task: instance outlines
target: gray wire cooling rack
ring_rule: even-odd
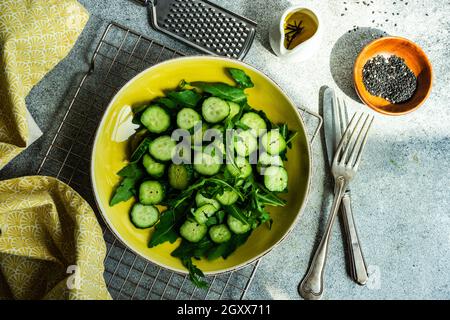
[[[90,182],[90,155],[96,129],[107,106],[117,91],[130,79],[143,70],[159,62],[184,55],[177,51],[115,23],[109,23],[93,54],[89,71],[84,75],[80,82],[51,143],[38,169],[38,174],[53,176],[70,185],[86,199],[95,210],[102,227],[107,249],[104,278],[113,299],[243,299],[252,280],[258,265],[258,261],[236,271],[208,277],[209,289],[205,290],[194,288],[187,276],[178,274],[159,267],[138,256],[125,247],[104,224],[97,209]],[[303,120],[308,113],[315,123],[311,141],[316,137],[322,123],[321,116],[302,108],[300,112]]]

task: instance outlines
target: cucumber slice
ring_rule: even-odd
[[[252,168],[249,162],[246,158],[240,157],[238,157],[234,159],[234,164],[230,163],[228,163],[226,167],[227,167],[228,171],[235,177],[242,179],[244,179],[250,176],[252,172]]]
[[[258,143],[256,138],[253,133],[249,130],[245,130],[247,131],[242,131],[234,136],[234,146],[236,151],[238,155],[244,157],[248,156],[255,151],[256,151]]]
[[[233,216],[228,214],[227,223],[231,231],[236,234],[243,234],[248,232],[251,228],[250,224],[244,223],[239,220]]]
[[[255,132],[258,136],[262,134],[267,130],[267,126],[265,121],[264,120],[261,116],[254,112],[249,112],[244,114],[240,120],[243,124],[247,126]]]
[[[170,124],[170,117],[166,111],[161,107],[156,105],[152,105],[147,108],[142,114],[140,118],[142,123],[150,132],[157,133],[161,133],[165,131],[169,128]]]
[[[206,234],[208,230],[207,226],[200,224],[197,222],[193,220],[186,220],[180,228],[180,235],[185,239],[191,242],[197,242],[201,240]]]
[[[136,228],[144,229],[152,227],[159,219],[160,213],[157,207],[150,205],[144,205],[140,203],[136,203],[132,208],[130,214],[130,219],[133,224]]]
[[[162,136],[157,138],[150,143],[149,147],[149,151],[151,155],[154,158],[161,161],[167,161],[171,160],[176,150],[176,142],[171,139],[171,137],[166,135],[167,136]]]
[[[286,142],[282,135],[280,134],[279,130],[274,129],[266,133],[262,138],[262,144],[265,149],[269,154],[274,155],[280,154],[282,152],[286,149]]]
[[[209,204],[213,205],[217,210],[220,209],[221,206],[219,202],[215,199],[211,199],[206,197],[201,194],[201,192],[197,192],[195,199],[197,207],[200,207],[204,205]]]
[[[201,121],[201,117],[194,109],[190,108],[184,108],[178,112],[177,117],[177,124],[179,128],[183,129],[188,130],[194,127],[197,123]]]
[[[288,185],[288,175],[286,170],[282,167],[271,166],[267,168],[266,167],[264,174],[264,184],[266,188],[270,191],[275,192],[280,192],[285,191]]]
[[[229,241],[231,238],[231,233],[227,226],[224,224],[219,224],[221,225],[216,225],[212,226],[209,230],[209,234],[212,241],[219,244],[222,243]]]
[[[259,157],[257,166],[257,170],[260,174],[264,175],[265,170],[267,167],[274,166],[278,166],[282,167],[283,166],[283,162],[280,156],[278,155],[269,155],[268,153],[264,152]]]
[[[197,153],[194,157],[194,169],[199,173],[203,175],[210,176],[214,175],[220,171],[222,159],[217,155],[213,156],[205,153]]]
[[[229,114],[227,118],[230,119],[237,115],[240,111],[240,107],[237,103],[229,101],[227,101],[228,104],[230,108],[230,110]]]
[[[163,199],[165,194],[163,186],[157,181],[145,181],[140,185],[139,192],[139,199],[142,204],[147,205],[155,205],[160,203]]]
[[[210,97],[203,102],[202,107],[202,113],[203,117],[207,122],[212,123],[217,123],[222,121],[228,116],[230,112],[230,108],[229,104],[225,101],[219,98],[215,97]]]
[[[239,198],[239,196],[234,190],[230,189],[225,189],[222,194],[218,194],[216,195],[216,199],[223,205],[231,205],[235,203]]]
[[[169,185],[170,184],[173,188],[180,190],[186,189],[189,184],[190,180],[192,176],[192,169],[190,166],[181,164],[177,165],[178,164],[171,164],[168,170]]]
[[[224,130],[224,126],[220,124],[215,124],[212,128],[212,129],[217,130],[222,134],[223,134]]]
[[[210,204],[205,204],[194,211],[193,215],[196,221],[200,224],[204,224],[207,222],[208,218],[212,216],[218,210],[214,205]]]
[[[191,136],[191,144],[194,145],[198,146],[203,144],[203,141],[206,133],[208,129],[208,125],[204,123],[203,123],[201,127],[195,128],[193,129],[196,129],[192,135]]]
[[[165,165],[161,163],[156,162],[149,154],[145,154],[143,158],[143,165],[145,168],[148,174],[155,178],[160,178],[164,173],[165,169]]]

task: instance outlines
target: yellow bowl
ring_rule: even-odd
[[[165,243],[153,248],[148,248],[147,244],[153,229],[140,230],[133,227],[129,219],[129,211],[134,201],[133,200],[110,207],[108,203],[114,189],[120,180],[116,173],[128,163],[127,138],[133,133],[131,106],[144,103],[163,95],[164,90],[175,88],[183,78],[188,81],[201,81],[233,83],[225,69],[231,67],[243,69],[252,78],[255,87],[247,90],[249,104],[255,108],[264,110],[272,121],[276,123],[286,122],[290,128],[299,133],[287,155],[289,160],[285,165],[289,175],[289,192],[284,196],[288,203],[284,208],[269,208],[274,221],[271,231],[264,225],[256,229],[247,242],[228,258],[211,261],[204,259],[195,263],[207,274],[215,274],[240,268],[256,260],[268,252],[282,240],[290,232],[306,201],[311,177],[311,158],[310,147],[303,122],[292,102],[274,82],[262,73],[244,63],[224,58],[196,56],[169,60],[154,66],[142,72],[125,85],[116,95],[108,107],[99,126],[94,143],[91,168],[93,188],[98,206],[103,217],[108,226],[121,242],[137,254],[156,264],[179,273],[188,273],[178,259],[169,255],[179,244],[180,239],[173,244]]]

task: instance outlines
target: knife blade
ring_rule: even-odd
[[[366,263],[363,256],[351,208],[351,202],[350,187],[347,188],[340,208],[344,221],[345,232],[347,236],[347,243],[349,248],[350,264],[350,270],[352,278],[358,283],[362,285],[366,283],[368,278]],[[342,133],[336,104],[336,96],[334,90],[331,88],[326,88],[323,95],[323,117],[324,123],[325,141],[330,170],[331,170],[335,152],[341,139]],[[346,127],[347,123],[344,123],[344,127]]]
[[[335,152],[336,144],[337,140],[341,138],[336,136],[336,131],[334,117],[335,94],[333,88],[326,88],[323,95],[323,114],[325,138],[326,149],[330,167],[331,168]]]

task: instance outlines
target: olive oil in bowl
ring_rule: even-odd
[[[285,18],[284,27],[285,37],[284,42],[284,46],[287,50],[291,50],[306,41],[313,37],[316,33],[318,29],[318,23],[317,18],[313,15],[311,11],[305,9],[303,10],[297,11],[290,14]]]
[[[275,20],[270,30],[269,38],[271,46],[275,54],[279,57],[294,58],[296,62],[304,61],[314,56],[320,46],[323,28],[321,25],[321,20],[318,14],[311,9],[300,6],[295,6],[286,10],[281,17]]]

